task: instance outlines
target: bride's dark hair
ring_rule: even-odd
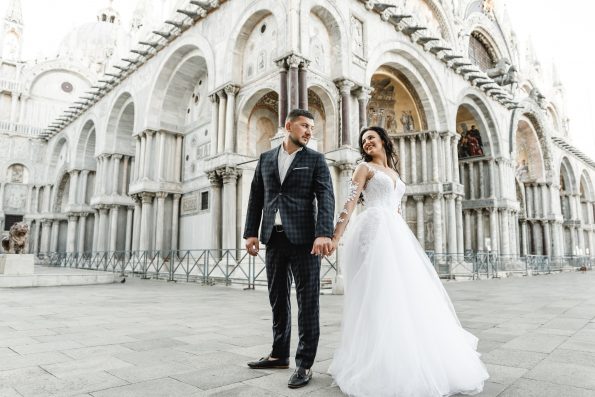
[[[399,158],[396,153],[394,145],[391,139],[386,131],[382,127],[376,126],[369,126],[362,129],[359,136],[359,145],[360,153],[364,161],[369,162],[373,159],[364,151],[362,139],[364,134],[369,131],[373,131],[378,134],[383,143],[387,158],[388,166],[393,169],[400,175],[399,166]]]

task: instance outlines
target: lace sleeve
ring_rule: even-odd
[[[348,194],[342,210],[339,216],[334,230],[333,237],[336,241],[339,241],[344,232],[350,218],[356,206],[359,197],[369,177],[370,170],[364,165],[360,164],[356,169],[351,179],[348,184]]]

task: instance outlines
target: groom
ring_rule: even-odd
[[[273,315],[273,345],[270,355],[249,363],[249,367],[257,369],[288,368],[289,364],[291,327],[290,298],[292,278],[295,282],[298,307],[299,341],[295,358],[297,368],[287,384],[291,388],[298,388],[307,385],[312,375],[311,368],[315,358],[320,333],[319,324],[320,257],[329,255],[334,249],[331,237],[333,232],[334,198],[331,177],[324,155],[306,147],[312,135],[314,127],[314,117],[308,110],[294,109],[287,116],[285,127],[287,134],[280,146],[261,154],[253,178],[248,206],[244,236],[248,253],[256,257],[259,250],[258,232],[260,227],[260,241],[266,245],[266,270],[270,303]]]

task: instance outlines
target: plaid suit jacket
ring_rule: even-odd
[[[260,224],[260,241],[265,244],[269,241],[274,223],[276,210],[279,211],[286,236],[292,244],[312,244],[315,238],[320,236],[331,237],[333,232],[334,198],[332,183],[329,170],[323,154],[306,147],[297,153],[287,172],[284,182],[280,182],[278,163],[279,146],[261,154],[255,172],[251,187],[246,219],[244,238],[258,236]]]

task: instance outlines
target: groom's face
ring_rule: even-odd
[[[303,116],[298,116],[295,120],[286,122],[286,128],[289,133],[289,138],[295,146],[299,146],[303,147],[306,146],[312,136],[314,128],[314,122],[313,120]]]

